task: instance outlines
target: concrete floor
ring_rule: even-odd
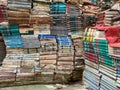
[[[84,88],[86,87],[79,82],[76,82],[76,83],[69,85],[63,85],[59,84],[53,85],[34,85],[22,86],[12,87],[0,88],[0,90],[88,90]]]
[[[51,85],[29,85],[27,86],[22,86],[14,87],[0,88],[0,90],[56,90],[56,87],[55,87]]]

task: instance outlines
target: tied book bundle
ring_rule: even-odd
[[[2,4],[0,4],[0,23],[5,22],[7,22],[7,6]]]
[[[60,70],[67,71],[65,70],[70,71],[74,69],[74,49],[72,41],[70,37],[68,36],[57,36],[58,46],[58,53],[57,66],[57,70]]]
[[[21,0],[17,1],[13,0],[8,0],[8,22],[11,24],[29,24],[30,16],[31,2],[31,0],[23,0],[25,1]]]
[[[34,24],[33,27],[34,31],[34,35],[45,34],[50,34],[50,24]]]
[[[33,2],[33,8],[31,10],[30,23],[33,24],[50,24],[51,22],[50,16],[49,13],[50,11],[49,4],[40,2],[41,3]]]
[[[52,65],[56,65],[57,55],[57,46],[56,37],[53,35],[48,35],[42,34],[44,35],[39,35],[38,37],[40,41],[40,49],[41,47],[40,54],[40,65],[42,66],[46,65],[44,66],[48,65],[46,66]]]
[[[115,23],[113,21],[114,17],[119,16],[119,14],[118,10],[108,10],[103,12],[102,12],[97,15],[97,19],[96,24],[100,25],[101,24],[111,26]]]

